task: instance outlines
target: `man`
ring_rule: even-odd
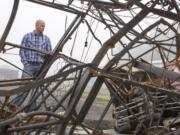
[[[45,26],[45,22],[42,20],[37,20],[35,24],[35,29],[33,32],[29,33],[28,33],[23,37],[22,44],[21,42],[22,47],[27,47],[40,50],[49,53],[52,51],[51,43],[48,37],[45,35],[43,33]],[[39,71],[43,64],[45,60],[45,56],[42,54],[38,52],[22,48],[21,47],[20,52],[21,61],[24,67],[24,71],[22,75],[22,78],[32,77],[36,77],[38,75]]]
[[[42,20],[37,20],[35,24],[35,30],[32,32],[25,34],[22,40],[21,45],[22,47],[26,47],[31,48],[49,53],[51,53],[52,49],[50,39],[45,35],[43,33],[45,26],[45,22]],[[22,78],[37,77],[43,64],[45,60],[45,55],[39,52],[23,48],[21,48],[19,54],[20,52],[21,61],[24,67],[24,71],[22,74]],[[28,95],[28,92],[24,92],[26,93],[21,93],[17,95],[13,102],[14,105],[20,106]]]

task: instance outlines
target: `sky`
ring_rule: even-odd
[[[45,21],[46,25],[44,33],[46,35],[50,38],[52,45],[53,50],[64,33],[67,28],[75,17],[75,15],[62,11],[32,3],[24,0],[20,0],[20,2],[17,13],[9,34],[6,40],[8,42],[14,43],[20,45],[21,43],[22,38],[25,34],[34,30],[35,26],[35,21],[38,19],[42,19]],[[69,40],[65,46],[64,45],[63,53],[74,58],[78,60],[82,60],[83,59],[88,63],[92,61],[95,55],[101,47],[99,43],[92,38],[92,36],[88,30],[87,25],[83,23],[81,28],[78,29],[77,37],[78,37],[75,42],[76,45],[71,54],[72,46],[74,40],[69,39]],[[13,4],[13,0],[1,0],[0,3],[0,37],[4,31],[6,25],[10,16]],[[4,53],[0,52],[0,57],[5,59],[21,68],[22,70],[23,66],[20,60],[19,54],[19,49],[12,49]],[[103,42],[107,39],[107,35],[110,36],[110,34],[106,32],[104,26],[98,24],[98,22],[93,22],[91,26],[93,30],[97,26],[99,27],[98,28],[96,32],[99,36]],[[85,56],[85,54],[88,49],[88,47],[86,47],[84,53],[83,52],[86,39],[90,44],[90,41],[93,45],[93,47],[90,46],[89,52],[87,56]],[[0,66],[1,66],[9,68],[15,68],[8,64],[0,60]],[[56,63],[55,66],[57,66]]]
[[[35,22],[37,19],[41,19],[45,20],[46,26],[44,33],[45,34],[50,38],[52,44],[52,48],[54,48],[62,35],[65,31],[65,22],[61,20],[65,20],[65,18],[67,18],[67,22],[66,26],[67,25],[71,22],[70,21],[75,17],[71,15],[62,11],[57,10],[50,8],[49,8],[25,1],[21,0],[19,6],[14,22],[6,41],[20,45],[21,43],[22,38],[25,34],[34,30],[35,26]],[[13,0],[1,0],[0,3],[0,35],[1,37],[4,30],[10,15],[13,4]],[[21,68],[22,70],[23,66],[20,60],[19,53],[19,49],[12,49],[4,53],[0,53],[0,57],[3,58],[8,61]],[[1,60],[0,61],[0,66],[4,68],[4,67],[12,69],[17,69],[12,66]]]
[[[75,15],[62,11],[32,3],[24,0],[20,0],[18,11],[16,15],[15,20],[6,41],[9,42],[15,43],[19,45],[21,44],[22,37],[27,33],[33,31],[35,26],[35,21],[38,19],[43,19],[46,23],[46,27],[44,32],[50,39],[52,44],[52,48],[55,47],[67,28],[75,17]],[[76,59],[79,60],[85,59],[83,60],[87,63],[92,61],[95,55],[101,47],[97,41],[93,39],[85,23],[82,23],[80,28],[78,29],[77,38],[75,42],[75,46],[73,50],[71,56],[71,52],[73,45],[75,34],[71,36],[73,37],[64,45],[63,53]],[[4,30],[10,15],[14,0],[0,0],[0,35],[1,37]],[[93,21],[89,18],[85,18],[91,23],[91,27],[95,32],[96,36],[102,41],[102,44],[108,39],[112,36],[106,29],[105,26],[96,21]],[[0,57],[5,59],[11,62],[21,68],[23,68],[18,52],[19,52],[19,49],[12,49],[4,53],[0,53]],[[141,27],[148,27],[152,23],[152,19],[150,20],[145,19],[140,23]],[[119,51],[122,47],[120,48],[117,44],[114,50],[113,48],[113,52],[109,52],[110,54],[114,54]],[[5,65],[10,66],[1,60],[0,61],[0,66]],[[106,56],[102,63],[102,65],[108,61]],[[138,55],[138,50],[134,50],[133,55]],[[86,41],[87,39],[89,47],[88,47],[84,47]],[[58,64],[54,63],[54,68],[55,70]],[[85,55],[88,49],[89,48],[89,54]],[[68,0],[58,0],[64,2]],[[131,18],[124,18],[128,20],[133,18]],[[92,46],[89,45],[92,42]],[[84,54],[83,52],[84,48],[85,48]],[[145,48],[142,48],[144,52]],[[136,26],[138,30],[138,28],[140,27]],[[96,26],[98,26],[97,28],[96,30]],[[9,67],[12,68],[12,66]]]
[[[50,18],[52,19],[48,19],[51,15],[52,17],[55,12],[53,9],[46,12],[46,8],[38,6],[35,4],[28,3],[24,1],[21,2],[20,3],[19,8],[14,22],[10,32],[8,36],[6,41],[18,44],[19,45],[20,45],[22,38],[25,33],[30,32],[34,30],[34,24],[37,19],[44,19],[46,22],[45,34],[49,36],[51,40],[53,48],[57,42],[58,38],[56,37],[60,37],[60,34],[63,34],[57,31],[64,31],[64,28],[59,25],[61,20],[57,18],[53,17]],[[0,8],[1,12],[0,16],[1,20],[0,29],[0,35],[2,35],[2,33],[8,20],[8,18],[10,14],[12,8],[13,2],[12,0],[4,0],[0,1]],[[15,49],[11,51],[13,53],[18,54],[18,51]],[[47,13],[45,14],[42,13],[45,12]],[[57,10],[56,13],[57,14],[58,14]],[[66,16],[61,16],[64,17]]]

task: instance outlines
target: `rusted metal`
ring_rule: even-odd
[[[19,4],[19,0],[14,0],[14,3],[10,18],[9,19],[8,24],[7,24],[3,34],[0,41],[0,52],[3,51],[4,51],[4,47],[5,43],[4,43],[9,33],[15,18],[18,8]]]
[[[146,1],[132,0],[120,1],[122,0],[96,1],[83,0],[79,1],[75,0],[64,1],[30,0],[26,0],[27,3],[33,3],[37,5],[42,5],[50,10],[62,11],[74,15],[74,19],[70,22],[68,27],[59,39],[52,53],[51,54],[31,48],[23,47],[8,40],[7,39],[14,22],[19,4],[22,0],[14,0],[14,4],[12,10],[9,20],[0,39],[0,51],[2,54],[0,60],[22,72],[22,69],[15,63],[7,60],[3,55],[7,55],[9,50],[22,48],[37,52],[48,56],[38,77],[34,78],[22,79],[17,78],[8,80],[4,79],[0,81],[0,112],[1,116],[0,127],[0,134],[4,135],[27,134],[34,134],[38,135],[43,134],[71,135],[76,134],[77,129],[80,128],[87,134],[105,134],[101,126],[107,117],[109,110],[113,109],[113,117],[110,121],[116,121],[112,127],[114,131],[119,133],[143,135],[158,134],[168,135],[180,133],[180,127],[179,116],[180,108],[179,65],[180,38],[179,31],[179,26],[180,12],[179,8],[180,2],[177,0],[150,0]],[[99,118],[94,125],[86,123],[87,118],[99,97],[105,90],[109,92],[104,99],[103,105],[96,107],[95,114],[99,112],[98,109],[103,110]],[[13,102],[15,95],[25,93],[27,97],[22,100],[21,106],[14,106]],[[84,58],[77,58],[63,50],[75,49],[79,51],[73,53],[81,53]],[[91,52],[90,56],[92,59],[86,62],[85,50]],[[48,76],[47,74],[53,66],[57,66],[55,73]],[[78,29],[84,28],[85,26],[89,32],[78,33]],[[76,37],[80,39],[85,36],[85,41],[80,41],[75,44]],[[98,26],[94,29],[94,22],[103,27],[97,30]],[[108,34],[102,37],[104,33],[111,33],[110,37]],[[78,47],[76,44],[85,44]],[[93,50],[94,47],[97,51],[95,54]],[[86,21],[86,26],[82,25]],[[160,61],[160,66],[156,61]],[[72,46],[71,40],[74,40]],[[93,37],[89,40],[90,35]],[[100,31],[100,34],[95,32]]]

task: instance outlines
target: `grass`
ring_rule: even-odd
[[[95,102],[98,104],[103,104],[103,105],[108,103],[109,99],[110,101],[110,96],[108,95],[102,94],[98,94],[96,97]],[[84,100],[88,97],[89,93],[88,91],[85,91],[81,97],[81,100]]]

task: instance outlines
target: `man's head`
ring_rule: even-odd
[[[45,22],[42,20],[37,20],[35,24],[36,32],[39,34],[43,33],[45,26]]]

